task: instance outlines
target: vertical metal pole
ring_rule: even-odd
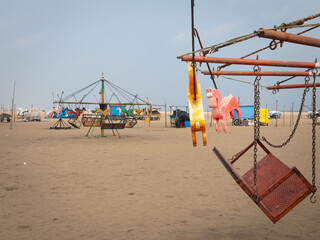
[[[197,87],[196,83],[195,68],[195,55],[194,50],[195,52],[194,41],[194,0],[191,0],[191,23],[192,27],[191,31],[192,37],[192,59],[193,75],[194,92],[194,100],[198,99],[196,97]]]
[[[165,127],[167,127],[167,118],[166,105],[166,98],[165,100]]]
[[[104,90],[104,75],[102,72],[101,77],[101,101],[103,105],[104,102],[104,93],[105,95]],[[104,129],[101,129],[101,137],[104,137]],[[103,114],[101,117],[101,126],[103,122],[104,121],[103,118]]]
[[[13,119],[14,109],[14,103],[15,89],[16,81],[14,81],[13,98],[12,96],[12,111],[10,123],[10,129],[12,130]]]
[[[54,93],[52,91],[52,96],[53,104],[53,108],[55,108],[54,99]]]
[[[152,110],[152,106],[150,106],[149,109],[149,128],[151,125],[151,116]]]
[[[13,115],[13,119],[14,123],[15,121],[16,117],[15,119],[16,109],[16,104],[14,104],[14,110]]]
[[[206,64],[208,68],[208,70],[210,74],[211,79],[214,85],[215,89],[217,89],[217,86],[215,82],[213,74],[211,73],[211,69],[209,63],[206,63]],[[194,31],[198,39],[201,50],[203,48],[202,41],[201,43],[200,37],[196,28],[194,28]]]

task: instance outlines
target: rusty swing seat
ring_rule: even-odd
[[[267,153],[257,164],[256,173],[256,184],[257,188],[255,194],[254,187],[254,167],[252,168],[241,177],[233,165],[233,163],[237,160],[254,145],[254,141],[246,148],[236,155],[236,156],[232,161],[226,160],[214,146],[213,151],[230,174],[236,182],[258,206],[269,218],[273,223],[277,222],[311,193],[315,192],[315,188],[309,183],[296,167],[292,167],[291,169],[274,156],[270,152],[258,139],[257,141],[258,145]]]

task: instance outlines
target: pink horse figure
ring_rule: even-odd
[[[226,124],[226,120],[229,113],[231,118],[234,118],[234,115],[233,110],[236,110],[237,114],[239,118],[241,117],[241,113],[237,102],[236,97],[230,94],[229,96],[225,97],[222,99],[220,94],[218,90],[216,89],[206,89],[207,93],[208,103],[209,107],[213,109],[211,111],[215,126],[216,130],[219,134],[220,130],[218,123],[219,119],[223,119],[222,127],[225,133],[226,132],[228,131]]]

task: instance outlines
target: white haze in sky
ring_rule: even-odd
[[[175,57],[191,51],[191,36],[190,1],[180,0],[173,1],[165,0],[161,1],[151,0],[125,1],[43,0],[19,0],[5,1],[1,0],[0,5],[0,105],[10,109],[14,82],[16,80],[15,107],[47,109],[52,108],[53,92],[56,101],[62,91],[67,95],[98,80],[103,71],[106,79],[143,99],[149,97],[150,102],[154,104],[187,105],[187,92],[188,76],[186,64]],[[308,0],[304,1],[292,0],[273,1],[231,0],[223,1],[195,0],[195,24],[204,46],[208,46],[250,33],[262,27],[268,28],[316,14],[320,7],[320,0]],[[316,58],[320,59],[320,48],[285,43],[283,47],[273,51],[267,50],[259,54],[259,59],[314,62]],[[261,94],[261,106],[274,110],[276,100],[278,100],[280,109],[289,109],[293,105],[297,110],[301,101],[302,89],[282,91],[275,95],[263,88]],[[215,79],[222,96],[232,94],[240,99],[240,104],[253,104],[253,86],[229,80],[220,77]],[[212,56],[238,58],[268,45],[270,41],[262,38],[254,38],[245,42],[221,49]],[[203,97],[205,94],[205,88],[214,87],[209,77],[199,74],[198,81],[201,85]],[[261,84],[266,87],[286,78],[263,77]],[[242,67],[230,66],[224,70],[252,70],[251,66]],[[320,28],[304,35],[319,38]],[[244,81],[253,82],[255,77],[233,77]],[[288,83],[304,83],[303,77],[292,80]],[[320,17],[305,23],[320,23]],[[307,105],[311,104],[310,91],[306,100]],[[287,32],[296,33],[303,29],[295,29]],[[269,67],[262,67],[262,71],[273,70]],[[99,98],[98,88],[93,98]],[[204,107],[206,110],[207,102],[204,97]],[[298,70],[278,68],[277,70]],[[201,68],[207,70],[204,63]],[[317,107],[320,101],[318,96]],[[196,48],[200,48],[197,42]]]

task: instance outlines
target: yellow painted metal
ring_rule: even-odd
[[[195,81],[194,83],[193,68],[191,62],[187,62],[188,66],[188,75],[189,79],[188,92],[188,98],[189,108],[190,122],[191,130],[193,145],[195,148],[197,145],[196,136],[196,132],[201,131],[202,133],[203,142],[203,146],[207,145],[206,133],[206,129],[204,115],[202,98],[201,93],[200,84],[197,84],[196,75],[195,77]],[[196,96],[193,95],[196,93]]]

